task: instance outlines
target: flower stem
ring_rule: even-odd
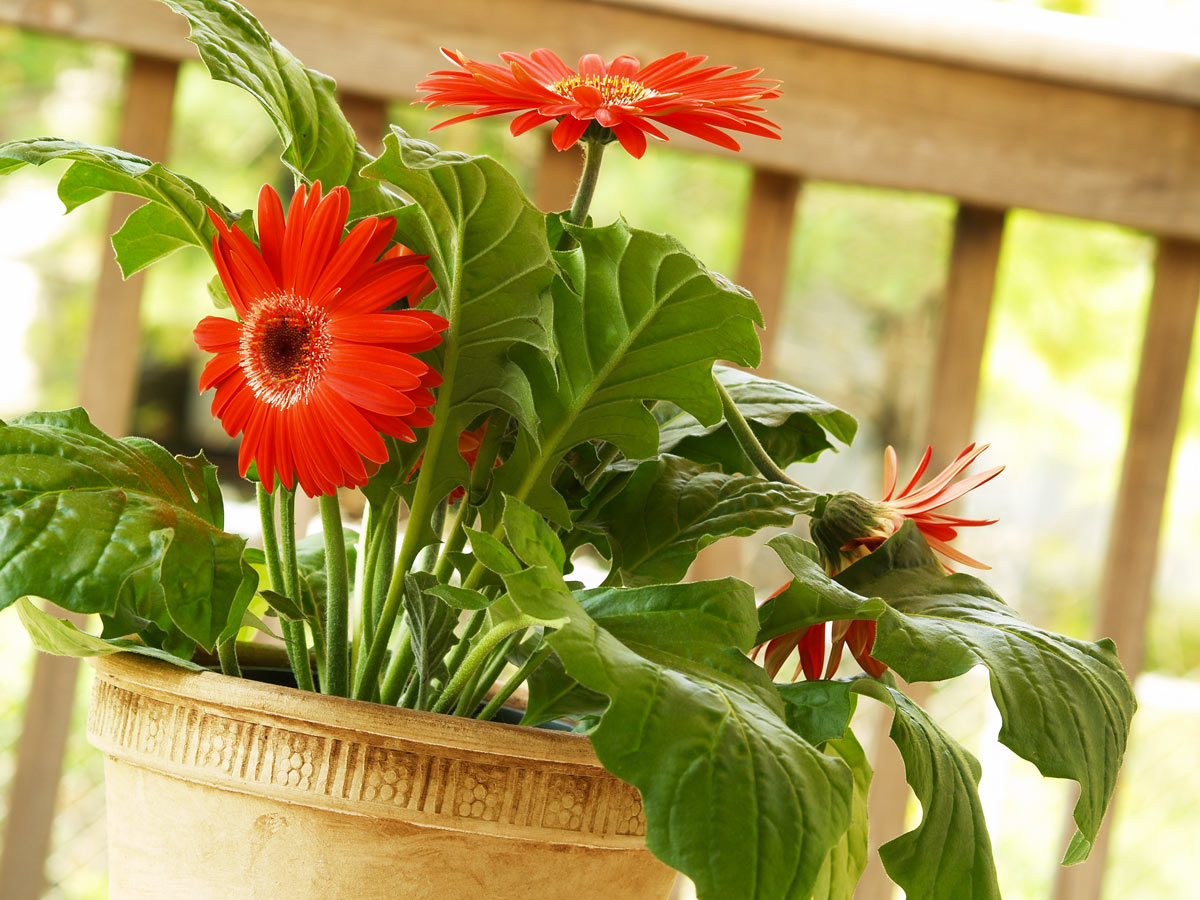
[[[348,635],[349,603],[349,579],[344,535],[338,498],[336,492],[319,498],[325,544],[327,585],[325,634],[326,644],[325,680],[322,686],[324,693],[335,696],[349,696],[349,658]]]
[[[750,426],[723,384],[714,374],[714,382],[722,401],[725,418],[740,447],[761,475],[769,480],[794,486],[807,490],[792,479],[774,462],[758,440]]]
[[[301,601],[296,545],[295,512],[295,492],[281,487],[283,503],[280,508],[280,524],[283,558],[282,575],[285,595],[299,605]],[[315,687],[309,662],[307,642],[303,622],[283,622],[283,633],[290,647],[295,645],[297,657],[300,661],[299,670],[295,672],[299,688],[314,691]],[[318,672],[323,671],[323,661],[318,655]],[[293,669],[298,665],[294,658]]]
[[[575,225],[585,224],[596,187],[605,146],[604,142],[593,140],[582,140],[581,144],[584,156],[583,168],[571,209],[565,217],[565,221]],[[565,231],[556,249],[561,250],[570,250],[575,244],[575,239]]]
[[[520,685],[526,681],[535,669],[545,661],[552,652],[552,648],[547,644],[543,643],[535,652],[530,655],[505,684],[492,698],[480,713],[478,718],[485,721],[493,718],[498,711]]]
[[[462,664],[454,674],[431,711],[441,714],[447,710],[483,663],[488,659],[497,645],[511,634],[540,623],[540,620],[525,615],[521,615],[501,623],[487,632],[471,650]]]
[[[236,653],[236,636],[218,644],[218,655],[222,673],[234,677],[241,677],[241,672]]]
[[[415,657],[411,633],[408,627],[402,626],[397,648],[388,667],[381,690],[380,702],[389,705],[395,705],[401,698],[404,687],[413,672]]]
[[[274,498],[260,482],[257,486],[257,496],[270,589],[289,594],[284,577],[276,526]],[[313,690],[313,686],[304,638],[303,623],[291,622],[281,618],[280,623],[285,640],[289,659],[298,686],[305,690]],[[299,597],[288,597],[299,605]]]
[[[464,716],[471,716],[480,705],[489,688],[493,686],[508,663],[508,655],[524,636],[524,632],[514,632],[500,644],[490,660],[478,670],[468,686],[462,693],[455,710],[455,715]]]

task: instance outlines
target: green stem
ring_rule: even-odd
[[[279,540],[276,529],[274,496],[259,482],[256,490],[270,589],[286,594],[299,606],[299,598],[288,594],[280,552]],[[286,645],[289,661],[298,686],[302,689],[313,691],[311,672],[304,642],[303,623],[293,623],[281,618],[280,622]]]
[[[396,556],[396,548],[398,532],[397,495],[391,494],[385,502],[382,515],[383,525],[375,552],[375,557],[373,573],[374,582],[371,586],[371,603],[369,612],[372,628],[372,640],[380,618],[387,587],[392,579]]]
[[[481,703],[489,688],[493,686],[508,662],[508,656],[512,649],[523,637],[523,632],[515,632],[507,637],[500,645],[489,661],[479,669],[469,685],[463,690],[455,710],[455,715],[464,716],[471,716]]]
[[[402,626],[397,648],[388,667],[381,690],[380,701],[387,705],[395,705],[400,699],[406,683],[413,673],[415,658],[411,632],[406,626]]]
[[[769,480],[786,484],[808,490],[793,480],[774,462],[758,440],[749,424],[720,380],[714,375],[713,380],[721,399],[726,420],[740,447],[761,475]]]
[[[433,708],[433,712],[444,713],[451,705],[479,668],[489,657],[498,644],[513,633],[541,623],[538,619],[526,615],[522,615],[499,624],[486,633],[472,649],[459,669],[453,672],[451,679]]]
[[[464,497],[460,503],[450,528],[450,532],[443,546],[432,573],[439,583],[443,584],[447,582],[453,570],[453,555],[462,549],[466,541],[466,530],[468,518],[474,519],[474,507],[470,504],[469,497]]]
[[[416,492],[393,575],[366,661],[357,674],[353,696],[358,699],[367,699],[374,689],[372,685],[378,680],[389,640],[401,607],[404,590],[404,575],[410,570],[424,539],[423,535],[428,532],[428,521],[431,511],[430,491],[421,491],[423,476]]]
[[[236,650],[236,638],[231,638],[218,644],[218,655],[222,673],[228,676],[238,677],[242,675],[238,662]]]
[[[491,720],[499,710],[517,688],[529,678],[533,671],[545,661],[552,652],[552,648],[547,644],[543,643],[541,647],[529,656],[498,692],[491,699],[478,716],[482,720]]]
[[[363,650],[363,643],[373,635],[374,623],[369,614],[371,601],[370,594],[374,581],[373,568],[377,555],[377,541],[376,534],[379,530],[372,507],[368,504],[364,510],[356,556],[353,600],[359,612],[351,645],[352,665],[356,663]]]
[[[600,168],[606,144],[600,141],[584,140],[581,144],[584,156],[583,167],[571,209],[565,218],[570,224],[580,225],[584,224],[597,186]],[[565,235],[567,239],[565,248],[561,240],[558,249],[569,249],[574,240]]]
[[[280,527],[283,558],[282,573],[285,594],[297,604],[301,605],[301,593],[296,552],[295,507],[295,492],[281,487],[283,503],[280,508]],[[313,682],[303,622],[283,622],[283,633],[290,646],[295,645],[298,658],[303,661],[296,675],[299,688],[313,692],[316,688]],[[323,670],[322,656],[318,653],[318,672]]]
[[[601,451],[598,457],[599,461],[597,467],[581,481],[582,486],[586,492],[590,490],[620,453],[620,449],[615,444],[604,443]]]
[[[445,662],[448,671],[452,674],[456,671],[469,651],[470,643],[481,628],[486,618],[486,610],[475,610],[471,615],[459,641],[454,647]]]
[[[319,499],[325,545],[327,587],[325,636],[326,648],[325,681],[322,685],[324,693],[335,696],[349,696],[349,653],[348,632],[349,610],[349,576],[339,501],[336,492],[329,495],[322,495]]]

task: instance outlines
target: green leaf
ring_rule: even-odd
[[[236,629],[258,579],[252,568],[241,561],[245,539],[221,531],[209,519],[213,516],[212,502],[194,500],[184,468],[164,450],[142,439],[116,440],[94,428],[81,408],[62,412],[29,414],[0,425],[0,546],[5,550],[0,565],[0,608],[27,594],[42,596],[71,611],[115,616],[121,608],[168,631],[174,626],[205,648],[212,648],[227,629]]]
[[[854,710],[854,699],[851,693],[851,682],[814,680],[785,684],[777,684],[776,688],[786,705],[786,719],[789,726],[809,742],[817,746],[842,737],[847,729]]]
[[[534,669],[527,682],[529,694],[521,725],[534,726],[559,718],[581,719],[586,716],[600,716],[608,706],[610,700],[603,694],[585,688],[574,678],[567,674],[564,665],[557,655],[552,653],[541,665]]]
[[[444,656],[455,642],[454,629],[457,623],[457,612],[448,604],[428,591],[436,583],[431,573],[405,573],[403,603],[406,623],[411,631],[411,642],[420,689],[418,707],[422,709],[431,678],[445,674]]]
[[[444,343],[430,354],[444,381],[438,392],[434,424],[429,428],[417,491],[436,501],[469,481],[469,468],[458,451],[458,435],[483,412],[501,408],[529,430],[536,416],[527,376],[512,358],[516,346],[528,347],[535,356],[551,352],[547,323],[554,317],[547,288],[554,272],[542,214],[529,202],[512,176],[491,158],[440,151],[434,144],[414,139],[395,126],[385,139],[385,153],[363,171],[365,175],[386,180],[400,188],[416,202],[396,212],[399,238],[415,251],[430,255],[428,265],[440,289],[430,298],[432,309],[450,321]]]
[[[1082,839],[1073,841],[1067,863],[1085,858],[1110,800],[1124,753],[1136,700],[1111,640],[1088,642],[1052,633],[1024,622],[985,583],[965,574],[947,575],[910,521],[894,537],[837,576],[840,582],[855,592],[882,597],[889,606],[880,618],[873,655],[908,681],[937,681],[955,677],[982,663],[989,671],[992,694],[1003,721],[999,739],[1021,757],[1033,763],[1044,776],[1075,779],[1082,787],[1074,814]]]
[[[767,542],[792,575],[792,579],[784,591],[763,603],[759,610],[760,628],[755,644],[760,644],[779,636],[823,622],[836,620],[877,619],[887,607],[881,599],[863,597],[834,580],[824,571],[816,545],[791,534],[780,534]]]
[[[641,792],[647,821],[646,845],[662,859],[696,881],[700,897],[733,900],[809,900],[822,860],[849,826],[853,781],[844,764],[819,752],[785,725],[782,703],[764,672],[743,655],[758,626],[750,590],[729,580],[714,584],[646,588],[637,593],[652,615],[662,609],[670,622],[682,619],[689,596],[714,628],[700,628],[700,638],[685,625],[663,629],[626,621],[647,644],[631,636],[623,640],[590,617],[553,568],[553,553],[535,542],[513,541],[528,553],[526,569],[503,576],[512,600],[529,616],[568,620],[546,639],[565,664],[568,673],[586,687],[610,697],[610,704],[590,737],[604,768],[635,786]],[[536,513],[510,498],[505,508],[505,530],[529,534]]]
[[[17,614],[35,647],[40,651],[56,655],[83,658],[108,655],[119,652],[129,652],[164,660],[186,669],[202,671],[202,667],[169,652],[124,639],[105,639],[82,632],[71,622],[59,619],[41,610],[27,596],[16,599]]]
[[[759,476],[733,476],[676,456],[667,455],[635,464],[631,477],[616,496],[598,509],[591,510],[580,524],[589,530],[600,529],[607,537],[615,570],[626,584],[662,583],[681,579],[702,548],[726,536],[747,536],[765,527],[785,527],[811,507],[812,494],[794,486],[771,482]]]
[[[981,773],[978,761],[937,726],[921,708],[900,692],[872,679],[857,679],[852,690],[872,697],[895,710],[890,735],[904,759],[907,780],[922,805],[922,821],[916,828],[880,847],[880,857],[889,876],[904,889],[906,900],[1001,900],[988,832],[977,788]]]
[[[491,606],[494,600],[479,592],[451,585],[438,584],[428,588],[426,592],[442,600],[452,608],[460,610],[480,610]]]
[[[850,827],[827,856],[822,866],[812,900],[852,900],[859,880],[868,860],[868,792],[873,773],[863,749],[851,731],[847,730],[843,737],[829,741],[825,748],[825,752],[838,757],[850,768],[854,778],[854,786]]]
[[[714,367],[714,374],[728,391],[772,459],[783,468],[796,461],[811,461],[833,446],[826,435],[849,445],[857,431],[857,423],[849,414],[801,389],[736,368],[719,365]],[[703,425],[695,417],[673,405],[663,404],[654,411],[660,425],[659,452],[675,454],[705,464],[717,464],[726,473],[756,474],[757,470],[742,450],[727,423]]]
[[[553,283],[556,362],[544,357],[526,361],[537,404],[538,432],[520,434],[510,460],[496,473],[496,490],[515,496],[562,525],[570,524],[567,506],[550,481],[556,466],[573,447],[593,439],[612,442],[630,459],[652,458],[658,450],[658,426],[644,400],[670,401],[708,425],[720,422],[723,408],[710,372],[716,359],[722,358],[749,365],[757,364],[761,350],[753,324],[762,322],[757,306],[748,293],[708,270],[673,237],[633,229],[622,220],[601,228],[569,227],[580,245],[574,250],[555,254],[564,274]]]
[[[280,159],[294,172],[307,181],[321,180],[325,188],[346,184],[351,194],[351,219],[382,213],[399,205],[399,198],[374,181],[362,177],[358,172],[373,158],[356,142],[354,132],[337,102],[334,79],[308,68],[264,30],[260,23],[242,6],[231,0],[163,0],[169,8],[189,19],[191,40],[213,79],[245,89],[267,111],[285,147]]]
[[[269,607],[278,616],[288,621],[304,621],[307,616],[299,603],[284,595],[272,590],[262,590],[258,593],[266,602]]]
[[[124,193],[151,201],[131,214],[113,239],[118,262],[125,277],[182,246],[193,245],[210,252],[215,228],[206,214],[209,207],[230,221],[234,218],[228,209],[199,184],[146,159],[116,149],[54,138],[40,138],[0,144],[0,176],[28,165],[40,166],[59,159],[74,161],[60,181],[59,194],[68,212],[91,199],[110,192]]]

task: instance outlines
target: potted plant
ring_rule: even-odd
[[[233,0],[166,0],[190,21],[193,40],[213,77],[248,89],[274,120],[298,188],[287,206],[266,186],[254,211],[236,212],[189,178],[122,151],[47,138],[0,145],[0,172],[68,159],[59,192],[69,209],[111,190],[146,199],[112,239],[126,275],[188,245],[210,252],[217,272],[209,288],[222,312],[198,323],[194,339],[211,356],[200,379],[226,432],[241,437],[240,472],[255,483],[265,538],[261,551],[225,530],[215,470],[203,457],[175,457],[147,440],[103,435],[80,410],[26,414],[0,426],[0,603],[14,604],[40,649],[99,658],[89,736],[107,755],[113,896],[663,898],[678,869],[694,880],[701,898],[849,898],[866,862],[868,765],[849,723],[860,696],[893,711],[892,733],[923,811],[919,826],[880,849],[886,870],[911,898],[999,897],[973,759],[896,685],[939,680],[985,665],[1003,721],[1001,740],[1047,775],[1080,783],[1067,864],[1086,858],[1116,781],[1135,701],[1110,641],[1082,642],[1025,624],[978,578],[950,572],[946,562],[975,565],[951,544],[959,527],[988,524],[937,511],[1000,471],[965,477],[979,447],[922,484],[929,453],[903,489],[889,450],[883,499],[804,488],[783,470],[854,436],[852,417],[802,390],[722,364],[756,364],[758,311],[750,294],[709,270],[672,237],[587,218],[606,145],[640,157],[665,126],[735,149],[732,133],[778,137],[758,103],[779,94],[775,81],[678,53],[650,63],[586,56],[572,69],[546,49],[485,64],[447,51],[451,65],[418,87],[429,106],[467,106],[464,118],[511,113],[514,134],[552,122],[558,149],[583,145],[584,170],[570,211],[542,214],[495,160],[451,152],[392,128],[378,157],[358,146],[327,77],[304,67]],[[720,538],[790,525],[807,517],[813,542],[784,531],[768,542],[793,578],[762,604],[738,578],[682,582],[699,549]],[[244,626],[280,630],[294,688],[243,678],[265,651],[236,639]],[[296,542],[295,491],[321,497],[322,538]],[[89,636],[33,606],[31,595],[101,619],[101,633]],[[336,489],[354,486],[367,497],[361,534],[344,530]],[[580,553],[604,561],[606,580],[591,589],[571,578]],[[518,688],[529,693],[519,725],[491,722]],[[772,681],[795,651],[804,681]],[[837,678],[846,646],[863,672]]]

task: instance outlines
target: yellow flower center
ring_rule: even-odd
[[[308,398],[319,383],[332,348],[332,338],[328,332],[328,315],[324,309],[315,307],[292,295],[280,295],[264,299],[248,315],[243,327],[239,349],[241,367],[254,394],[265,403],[281,408],[287,408]]]
[[[600,93],[603,99],[603,105],[632,105],[650,97],[656,96],[657,92],[636,81],[617,75],[594,75],[574,74],[549,85],[549,89],[565,98],[574,99],[574,90],[582,85],[594,88]]]

